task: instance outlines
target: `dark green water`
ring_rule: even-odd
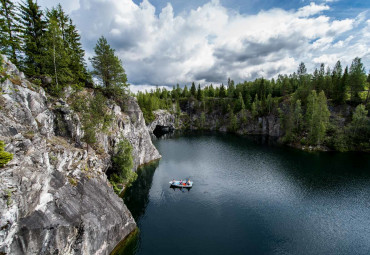
[[[138,179],[125,195],[125,201],[137,221],[140,231],[138,238],[125,254],[366,254],[370,254],[370,155],[355,153],[309,153],[280,146],[266,144],[260,139],[218,134],[185,134],[174,138],[156,140],[155,144],[163,157],[157,165],[147,167],[140,172]],[[173,178],[179,179],[189,177],[194,181],[194,187],[189,191],[170,188],[168,182]]]

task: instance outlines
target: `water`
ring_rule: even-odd
[[[139,172],[139,178],[125,194],[125,202],[133,214],[140,229],[140,233],[133,246],[124,254],[294,254],[370,254],[370,155],[355,153],[310,153],[275,145],[270,145],[260,139],[220,134],[199,134],[191,133],[168,139],[161,139],[154,142],[163,157],[158,164],[147,167]],[[190,190],[171,189],[168,182],[173,178],[178,179],[187,177],[194,181],[194,187]]]

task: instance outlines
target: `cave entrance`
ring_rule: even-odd
[[[169,133],[173,132],[174,130],[175,129],[171,126],[169,126],[157,125],[153,132],[153,133],[157,138]]]

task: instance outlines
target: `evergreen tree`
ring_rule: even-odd
[[[203,93],[200,87],[200,83],[198,86],[197,95],[197,99],[200,101],[204,100],[203,99]]]
[[[188,92],[189,94],[187,86],[185,85],[183,90],[182,93],[182,97],[188,97]]]
[[[306,117],[307,121],[308,133],[308,137],[311,144],[321,144],[325,136],[327,127],[329,122],[330,113],[327,106],[327,100],[324,92],[323,91],[319,93],[319,96],[317,96],[316,91],[313,90],[310,94],[307,100],[308,105],[307,106]]]
[[[353,131],[353,135],[356,136],[360,136],[364,134],[368,133],[368,132],[370,128],[368,125],[370,124],[367,116],[368,112],[363,104],[361,104],[357,106],[353,114],[352,118],[351,127]]]
[[[44,49],[42,41],[43,36],[45,32],[46,26],[46,22],[43,18],[43,13],[37,3],[32,0],[27,0],[20,5],[20,11],[22,28],[23,46],[24,59],[22,68],[27,76],[33,76],[40,75],[42,70],[43,62]]]
[[[239,98],[238,100],[241,106],[240,112],[241,122],[244,123],[246,122],[246,109],[243,98],[241,93],[239,91]]]
[[[273,101],[271,93],[269,94],[268,94],[266,102],[267,110],[268,114],[270,114],[272,110],[273,105]]]
[[[298,133],[300,132],[302,124],[303,117],[302,113],[301,102],[300,100],[297,100],[295,104],[295,106],[293,114],[293,119],[295,127],[295,132]]]
[[[234,81],[229,78],[228,79],[228,84],[227,93],[229,98],[233,98],[235,95],[235,88]]]
[[[125,90],[128,86],[127,81],[127,77],[121,61],[115,54],[115,50],[111,48],[106,39],[102,35],[98,40],[96,45],[94,49],[95,53],[94,57],[90,58],[90,60],[94,69],[92,73],[101,83],[105,90],[108,95],[111,96],[119,94]]]
[[[226,91],[224,86],[223,83],[222,83],[219,90],[219,97],[222,98],[226,97]]]
[[[213,86],[212,83],[209,87],[208,94],[209,97],[215,97],[215,91]]]
[[[349,75],[350,76],[349,83],[351,91],[351,101],[353,101],[360,102],[361,100],[359,93],[364,90],[364,87],[366,79],[366,74],[365,69],[362,63],[360,58],[356,57],[352,62]]]
[[[192,96],[195,97],[196,97],[196,89],[195,84],[193,81],[192,84],[190,91]]]
[[[343,103],[345,100],[345,91],[346,93],[345,87],[342,87],[343,83],[341,82],[342,76],[342,69],[341,62],[338,60],[333,70],[332,75],[333,91],[333,97],[335,102],[339,103]]]
[[[49,75],[53,78],[53,87],[49,88],[49,91],[57,95],[65,85],[69,84],[72,80],[72,73],[69,67],[70,59],[64,43],[61,30],[55,17],[50,16],[48,22],[48,27],[44,37],[45,53],[43,59],[44,60],[43,64],[42,73]]]
[[[18,56],[21,49],[20,26],[19,22],[19,18],[16,13],[16,8],[13,2],[8,0],[0,0],[0,49],[1,53],[7,55],[13,64],[18,65]]]
[[[229,115],[229,125],[228,127],[229,131],[235,131],[237,128],[237,119],[234,113],[232,108],[231,108],[230,104],[228,104],[227,109],[227,111]]]
[[[72,72],[73,79],[73,83],[77,85],[82,85],[87,82],[91,82],[91,77],[87,70],[85,61],[84,56],[85,56],[85,52],[82,47],[81,41],[81,37],[78,32],[76,27],[73,23],[71,19],[69,19],[69,23],[67,27],[64,32],[64,39],[67,45],[67,50],[70,60],[69,68]]]
[[[253,102],[251,106],[251,113],[254,119],[255,118],[258,116],[258,112],[256,104],[256,102]]]
[[[252,98],[249,93],[247,93],[245,99],[246,110],[247,109],[251,109]]]

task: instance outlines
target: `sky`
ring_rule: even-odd
[[[237,82],[252,80],[259,77],[272,78],[280,74],[289,74],[295,72],[300,62],[304,62],[310,73],[323,62],[327,66],[333,67],[338,59],[345,65],[350,65],[354,57],[361,57],[368,73],[370,66],[370,0],[319,0],[315,1],[295,0],[177,0],[170,1],[155,0],[38,0],[38,4],[45,8],[50,8],[60,2],[65,11],[70,15],[82,36],[82,42],[88,58],[94,55],[93,47],[100,36],[105,36],[122,61],[133,91],[141,90],[156,85],[172,86],[178,83],[182,86],[194,82],[202,84],[216,84],[225,83],[229,77]]]

